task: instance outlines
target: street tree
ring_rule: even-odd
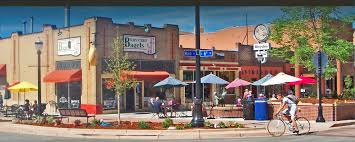
[[[126,90],[127,89],[131,88],[133,85],[134,80],[128,76],[128,72],[132,71],[135,67],[135,65],[133,62],[129,60],[128,54],[124,52],[123,48],[124,46],[123,39],[121,36],[117,35],[113,40],[112,46],[111,55],[105,60],[107,64],[107,73],[111,75],[112,78],[110,80],[112,89],[114,89],[116,93],[117,99],[118,119],[119,123],[120,121],[120,96],[124,94]]]
[[[280,46],[280,48],[274,48],[270,51],[272,56],[279,57],[295,65],[295,72],[297,77],[299,74],[300,66],[304,66],[307,70],[315,72],[316,67],[313,64],[313,54],[319,50],[323,51],[329,56],[329,63],[326,65],[325,76],[327,78],[333,77],[339,67],[334,65],[335,62],[340,63],[347,62],[351,56],[354,49],[354,44],[346,39],[344,39],[344,35],[351,36],[351,30],[347,29],[354,17],[344,16],[337,7],[315,7],[311,6],[309,7],[288,7],[282,8],[283,15],[272,22],[271,34],[270,39]],[[296,86],[296,95],[299,90],[299,86]]]

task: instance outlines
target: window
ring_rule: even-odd
[[[81,94],[81,81],[76,81],[78,82],[62,83],[57,83],[55,84],[56,88],[56,92],[58,105],[59,108],[80,108]],[[69,93],[68,90],[68,86],[69,88]]]
[[[194,79],[194,71],[183,71],[183,81],[193,81]]]

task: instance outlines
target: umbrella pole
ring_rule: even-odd
[[[70,106],[71,103],[70,92],[70,82],[68,82],[68,108],[71,108],[71,104]]]

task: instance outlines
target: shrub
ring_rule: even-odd
[[[239,123],[235,123],[235,127],[238,128],[244,128],[244,126],[243,125]]]
[[[34,122],[38,124],[44,124],[48,123],[47,118],[44,116],[38,116],[36,117]]]
[[[188,123],[183,126],[186,128],[192,128],[193,126],[193,124],[192,123]]]
[[[147,129],[151,127],[147,124],[147,123],[143,121],[139,121],[138,123],[138,127],[142,129]]]
[[[48,117],[47,120],[48,123],[51,124],[55,123],[55,121],[54,117]]]
[[[169,127],[173,124],[173,120],[169,118],[166,118],[162,123],[162,127],[164,128],[168,128]]]
[[[98,126],[102,123],[100,122],[102,121],[95,119],[91,121],[90,125],[94,126]]]
[[[221,128],[225,128],[226,126],[227,125],[223,122],[219,122],[217,125]]]
[[[82,122],[78,119],[74,121],[74,126],[79,126],[81,123]]]
[[[211,127],[212,126],[213,128],[213,124],[210,122],[208,121],[204,123],[204,126],[207,127]]]
[[[178,130],[183,130],[185,127],[182,125],[177,125],[176,128]]]

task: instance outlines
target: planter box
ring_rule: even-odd
[[[242,107],[214,107],[212,111],[211,112],[212,116],[217,117],[231,117],[242,118],[243,116],[243,111]],[[207,108],[206,110],[208,115],[210,112],[210,108]]]
[[[323,109],[323,117],[324,117],[326,121],[335,121],[346,120],[355,119],[355,103],[336,103],[332,104],[327,103],[323,104],[322,103]],[[318,115],[318,104],[304,103],[302,103],[298,105],[301,110],[301,111],[296,114],[300,117],[304,117],[311,121],[315,121]],[[280,105],[280,102],[269,102],[269,118],[271,119],[275,114]]]

